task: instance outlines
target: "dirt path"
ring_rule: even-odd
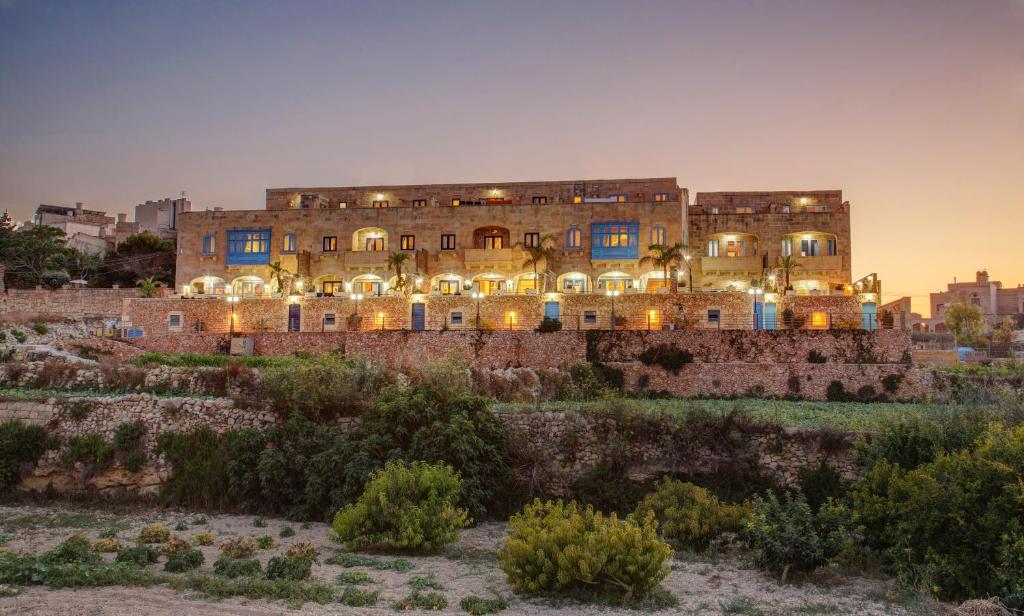
[[[262,564],[294,542],[311,541],[319,547],[321,564],[314,566],[313,577],[333,585],[342,571],[365,571],[373,580],[365,589],[381,591],[376,607],[354,608],[336,604],[305,603],[299,611],[285,604],[236,598],[217,601],[164,587],[76,589],[51,590],[39,587],[24,588],[17,596],[0,599],[0,614],[129,616],[139,614],[220,616],[250,614],[393,614],[390,603],[410,593],[410,576],[432,575],[449,603],[443,614],[466,614],[459,607],[460,600],[471,595],[489,597],[499,593],[512,603],[506,614],[542,615],[633,614],[637,611],[539,599],[524,600],[511,593],[494,554],[505,532],[505,524],[489,523],[463,532],[460,540],[440,556],[407,558],[414,564],[412,570],[405,572],[323,564],[324,559],[339,549],[330,539],[328,524],[301,525],[277,519],[267,519],[265,527],[254,526],[254,516],[200,516],[184,512],[151,511],[129,515],[114,515],[93,511],[24,507],[0,507],[0,540],[6,550],[40,553],[79,531],[94,539],[104,530],[115,529],[122,543],[130,543],[144,525],[158,520],[171,529],[183,522],[188,530],[171,531],[188,539],[204,531],[214,534],[216,545],[201,548],[206,559],[203,569],[208,571],[219,554],[218,545],[227,538],[241,535],[274,537],[278,547],[256,552]],[[717,563],[673,560],[673,571],[661,586],[678,600],[678,606],[661,610],[657,614],[743,614],[768,616],[798,614],[841,614],[876,615],[926,613],[885,602],[887,586],[876,580],[822,576],[817,584],[781,585],[759,572],[747,568],[736,558],[723,558]],[[293,537],[278,537],[285,526],[296,531]],[[150,566],[155,573],[161,570],[162,564]]]

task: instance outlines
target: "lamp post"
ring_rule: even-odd
[[[473,292],[472,297],[475,302],[476,308],[476,329],[479,330],[480,328],[480,303],[484,296],[483,292]]]
[[[226,298],[230,308],[229,329],[229,334],[234,334],[235,314],[235,305],[239,302],[240,298],[237,296],[231,295]]]
[[[620,292],[617,290],[613,290],[609,289],[606,293],[611,301],[611,330],[614,331],[616,326],[615,309],[615,297],[619,295]]]
[[[757,298],[758,295],[763,293],[763,289],[759,287],[751,287],[748,291],[752,298],[753,325],[754,329],[761,329],[758,326],[758,316],[756,308]]]

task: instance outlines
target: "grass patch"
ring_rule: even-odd
[[[176,578],[169,581],[170,586],[178,590],[192,590],[211,598],[218,599],[241,596],[253,599],[280,600],[294,606],[300,606],[306,602],[325,604],[330,602],[336,598],[334,588],[319,581],[278,579],[273,580],[251,577],[230,578],[207,574],[193,574],[183,578]]]
[[[374,606],[377,602],[379,598],[379,591],[368,591],[356,588],[348,587],[343,592],[339,598],[339,602],[344,605],[350,607],[367,607]]]
[[[262,368],[302,360],[295,357],[276,357],[250,356],[236,357],[227,355],[190,353],[176,354],[150,352],[142,355],[135,359],[133,363],[140,367],[159,365],[174,367],[188,367],[192,368],[209,367],[222,367],[232,364],[253,368]]]
[[[740,614],[750,616],[764,616],[765,612],[754,604],[748,597],[735,597],[731,599],[718,602],[723,614]]]
[[[325,560],[325,564],[338,565],[346,568],[357,567],[366,567],[377,570],[391,570],[400,573],[406,572],[412,570],[414,566],[411,562],[405,559],[385,559],[367,555],[348,552],[338,552]]]
[[[7,534],[16,535],[20,531],[38,529],[87,529],[102,528],[114,533],[127,529],[129,525],[127,521],[119,517],[100,515],[87,512],[60,512],[56,513],[38,513],[8,516],[0,516],[0,530]]]
[[[396,611],[405,611],[414,609],[431,610],[444,610],[447,606],[447,601],[444,596],[436,592],[427,592],[415,591],[404,597],[391,603],[391,608]]]
[[[337,576],[337,583],[341,585],[362,585],[376,583],[376,582],[368,573],[361,571],[344,571]]]
[[[444,590],[443,585],[438,582],[432,573],[432,574],[412,576],[409,580],[409,586],[413,588],[416,591],[424,591],[429,589],[436,590]]]
[[[500,596],[490,599],[486,599],[476,596],[470,596],[460,600],[460,608],[465,611],[474,616],[479,616],[496,613],[504,610],[509,607],[507,600]]]

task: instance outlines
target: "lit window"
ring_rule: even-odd
[[[366,237],[365,240],[365,245],[364,249],[367,251],[384,251],[384,237]]]
[[[584,312],[583,319],[584,323],[592,324],[597,322],[597,316],[596,311],[588,310]]]
[[[532,203],[535,204],[547,204],[548,202],[548,197],[546,196],[533,196],[532,199]]]
[[[504,325],[510,327],[516,325],[518,322],[518,316],[516,311],[510,310],[505,312],[505,316]]]
[[[529,247],[538,247],[540,244],[540,236],[539,232],[528,232],[524,234],[524,246]]]
[[[446,250],[448,251],[455,250],[456,244],[456,236],[453,234],[445,234],[441,236],[441,250]]]
[[[344,283],[340,280],[328,280],[323,282],[323,293],[329,296],[340,295],[344,293]]]
[[[648,328],[660,328],[662,320],[660,311],[656,309],[648,309],[646,315],[646,319]]]
[[[612,194],[608,197],[613,199],[617,202],[622,203],[627,201],[627,195],[625,194]]]
[[[573,201],[574,204],[579,204],[583,202],[582,196],[574,196]]]
[[[654,202],[664,202],[669,200],[669,193],[654,193]]]
[[[828,213],[828,207],[824,205],[809,205],[804,209],[808,212],[815,213]]]
[[[339,208],[342,209],[347,209],[347,202],[343,201],[342,201],[340,202],[339,203]]]
[[[463,312],[452,312],[450,318],[450,324],[453,326],[459,326],[463,325]]]
[[[483,238],[484,242],[484,249],[492,250],[499,249],[503,248],[503,240],[502,236],[486,236]]]
[[[452,206],[460,206],[461,202],[461,198],[453,198],[451,202]]]
[[[781,255],[784,257],[788,256],[792,256],[792,238],[783,238],[781,246]]]
[[[207,256],[214,255],[216,252],[216,245],[215,236],[212,234],[208,234],[203,237],[202,244],[202,255]]]
[[[707,250],[706,252],[708,257],[719,257],[719,241],[716,239],[712,239],[707,242]]]
[[[227,264],[231,265],[244,264],[254,264],[269,263],[270,253],[270,244],[271,232],[267,229],[261,230],[228,230],[227,235]]]
[[[297,252],[297,241],[295,233],[286,233],[283,238],[282,253],[286,253],[289,254]]]
[[[400,249],[404,251],[411,251],[415,250],[415,235],[402,235],[400,238]]]
[[[754,207],[744,206],[746,207],[736,207],[736,214],[754,214]]]
[[[374,200],[371,207],[380,209],[381,208],[389,208],[389,200]]]
[[[566,249],[582,249],[582,233],[580,227],[572,226],[567,229],[566,236]]]
[[[812,328],[819,328],[823,329],[828,327],[828,313],[824,311],[812,311],[810,320]]]
[[[460,290],[460,282],[457,280],[441,280],[438,284],[438,290],[443,295],[451,295],[458,294]]]
[[[717,207],[712,207],[711,209],[711,213],[714,214],[719,214],[719,208]]]
[[[331,252],[337,252],[337,236],[324,236],[322,240],[322,249],[324,253]]]
[[[651,229],[651,244],[656,245],[665,246],[666,245],[667,232],[665,226],[657,225]]]
[[[427,203],[426,199],[414,199],[412,202],[413,207],[424,207],[428,204]]]

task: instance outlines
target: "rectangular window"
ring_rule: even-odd
[[[428,204],[427,203],[426,199],[414,199],[412,202],[413,207],[424,207]]]
[[[336,324],[336,313],[324,313],[323,323],[325,327],[334,327]]]
[[[591,243],[592,259],[638,259],[638,248],[639,222],[624,222],[591,223]]]
[[[532,203],[535,204],[547,204],[548,202],[548,197],[546,196],[533,196],[532,199]]]
[[[654,202],[664,202],[669,200],[669,193],[654,193]]]
[[[339,203],[339,208],[342,209],[347,209],[347,202],[343,201],[342,201],[340,202]]]
[[[540,236],[539,232],[528,232],[524,234],[524,246],[529,247],[538,247],[540,244]]]
[[[484,242],[484,249],[490,250],[501,249],[503,245],[503,238],[500,236],[486,236],[483,238]]]
[[[366,237],[365,240],[365,245],[364,249],[367,251],[384,251],[384,237]]]
[[[584,311],[583,318],[584,323],[593,324],[597,322],[597,316],[596,311],[590,310],[586,310],[588,311]]]
[[[326,253],[331,252],[337,252],[337,236],[324,236],[322,240],[322,251]]]
[[[323,281],[323,294],[331,296],[344,294],[344,282],[338,280]]]
[[[784,238],[781,243],[781,256],[785,257],[788,256],[792,256],[792,238]]]
[[[205,256],[210,256],[216,254],[216,240],[214,235],[210,234],[203,237],[202,246],[202,254]]]
[[[625,194],[612,194],[608,196],[613,199],[617,202],[622,203],[627,201],[627,195]]]
[[[736,214],[754,214],[754,207],[745,206],[743,207],[736,207]]]
[[[813,213],[828,213],[828,207],[824,205],[809,205],[805,207],[805,211]]]
[[[710,324],[716,324],[716,325],[721,323],[721,313],[720,309],[709,309],[707,312],[707,322]]]
[[[415,250],[415,235],[400,235],[400,249],[404,251],[411,251]]]
[[[719,214],[719,208],[717,207],[712,207],[711,210],[711,214]]]
[[[782,213],[789,214],[791,211],[791,206],[787,204],[782,206],[781,211]]]
[[[836,256],[837,252],[837,245],[835,239],[831,238],[827,240],[827,256]]]
[[[461,202],[461,199],[456,197],[457,198],[452,198],[451,205],[455,207],[460,206]]]
[[[820,256],[819,243],[817,239],[801,239],[801,257]]]
[[[170,313],[168,316],[168,328],[174,330],[180,330],[182,327],[182,315],[179,313]]]
[[[297,252],[297,241],[295,233],[286,233],[284,236],[282,248],[282,253],[291,254]]]
[[[438,290],[443,295],[451,295],[458,294],[460,290],[460,282],[457,280],[441,280],[438,284]]]
[[[821,329],[827,328],[829,324],[828,313],[824,311],[812,311],[810,322],[812,328]]]
[[[563,291],[569,293],[581,293],[585,291],[585,279],[581,278],[563,278]]]
[[[441,250],[448,251],[455,250],[456,244],[456,236],[453,234],[443,234],[441,237]]]
[[[652,228],[651,235],[651,244],[664,246],[666,245],[667,233],[665,227],[659,225]]]
[[[450,316],[450,324],[453,326],[459,326],[463,325],[463,312],[452,312]]]
[[[381,208],[389,208],[389,200],[374,200],[371,207],[380,209]]]
[[[581,230],[577,227],[571,227],[567,230],[566,239],[566,248],[571,249],[582,249],[582,235]]]
[[[265,264],[270,262],[270,242],[271,232],[268,228],[258,230],[228,230],[227,235],[227,264]]]
[[[707,246],[707,257],[719,257],[719,240],[713,239],[708,241]]]
[[[579,204],[583,202],[583,200],[582,196],[574,196],[573,199],[573,203],[575,204]]]

